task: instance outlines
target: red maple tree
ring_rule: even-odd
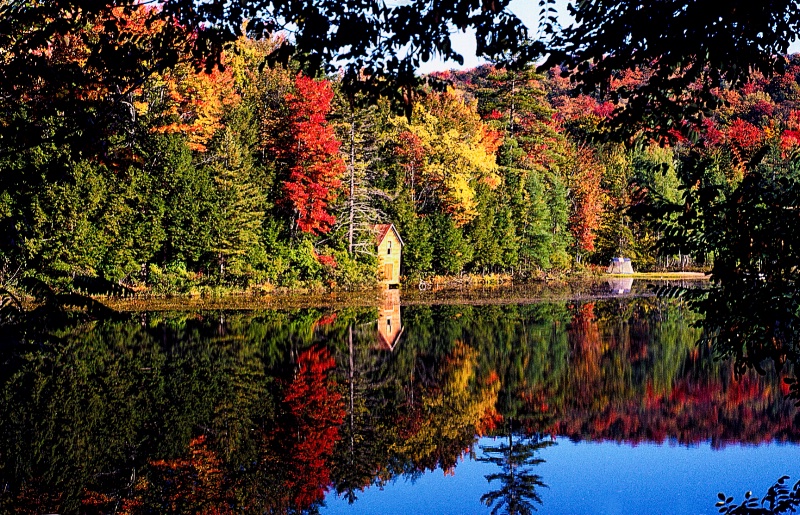
[[[334,93],[329,81],[317,80],[298,74],[295,79],[294,92],[285,95],[288,117],[282,122],[278,137],[272,142],[271,149],[277,159],[287,165],[288,175],[283,182],[284,204],[292,210],[298,227],[303,232],[319,234],[327,233],[335,222],[335,217],[329,210],[329,205],[335,198],[341,183],[340,178],[345,171],[345,165],[339,154],[340,143],[335,136],[333,128],[327,124],[326,117],[330,111]]]

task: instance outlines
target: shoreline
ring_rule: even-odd
[[[618,275],[606,274],[592,278],[561,281],[542,281],[496,285],[445,286],[421,292],[413,286],[394,290],[376,288],[361,291],[305,292],[292,292],[227,295],[219,297],[175,296],[133,298],[95,297],[95,299],[110,308],[120,312],[167,311],[202,311],[234,310],[249,311],[303,309],[340,309],[348,307],[378,307],[390,297],[404,305],[486,305],[527,304],[545,302],[586,301],[614,298],[627,298],[653,296],[650,286],[650,280],[658,283],[708,283],[708,275],[701,273],[682,272],[678,273],[649,273]],[[628,291],[620,292],[608,282],[631,280]]]

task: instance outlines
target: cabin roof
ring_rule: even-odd
[[[393,224],[376,224],[372,226],[373,231],[376,235],[377,243],[380,244],[385,238],[390,231],[393,231],[398,240],[403,247],[404,243],[397,230]]]
[[[393,351],[395,347],[396,347],[405,328],[401,326],[399,331],[396,332],[391,339],[391,342],[387,336],[378,330],[378,332],[380,341],[389,351]]]

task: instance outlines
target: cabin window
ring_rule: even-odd
[[[391,333],[392,329],[391,318],[387,318],[386,324],[386,328],[387,332]]]
[[[387,255],[391,255],[392,251],[392,242],[390,239],[388,242],[387,251]]]

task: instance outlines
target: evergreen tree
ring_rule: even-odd
[[[434,246],[432,241],[433,231],[428,217],[420,217],[414,210],[414,206],[409,190],[404,190],[392,204],[392,217],[405,242],[401,264],[404,274],[414,276],[427,274],[432,270],[433,264]]]
[[[238,138],[232,127],[226,127],[214,145],[212,161],[208,167],[215,184],[216,191],[211,229],[211,246],[221,279],[228,273],[236,276],[241,276],[251,272],[251,264],[248,260],[248,254],[258,249],[260,238],[260,230],[264,213],[263,208],[264,196],[258,184],[254,182],[256,171],[249,149]]]
[[[473,257],[473,249],[469,242],[464,236],[462,231],[449,216],[440,214],[433,217],[432,224],[436,229],[433,236],[433,267],[438,273],[452,275],[460,273]]]
[[[165,208],[162,221],[165,238],[160,251],[153,257],[153,261],[162,265],[175,262],[194,267],[203,265],[211,250],[211,235],[213,220],[212,216],[215,192],[215,185],[209,167],[195,167],[192,153],[181,136],[175,135],[158,135],[152,143],[152,150],[154,165],[151,173],[161,181],[163,191],[154,192],[154,199],[163,196]]]

